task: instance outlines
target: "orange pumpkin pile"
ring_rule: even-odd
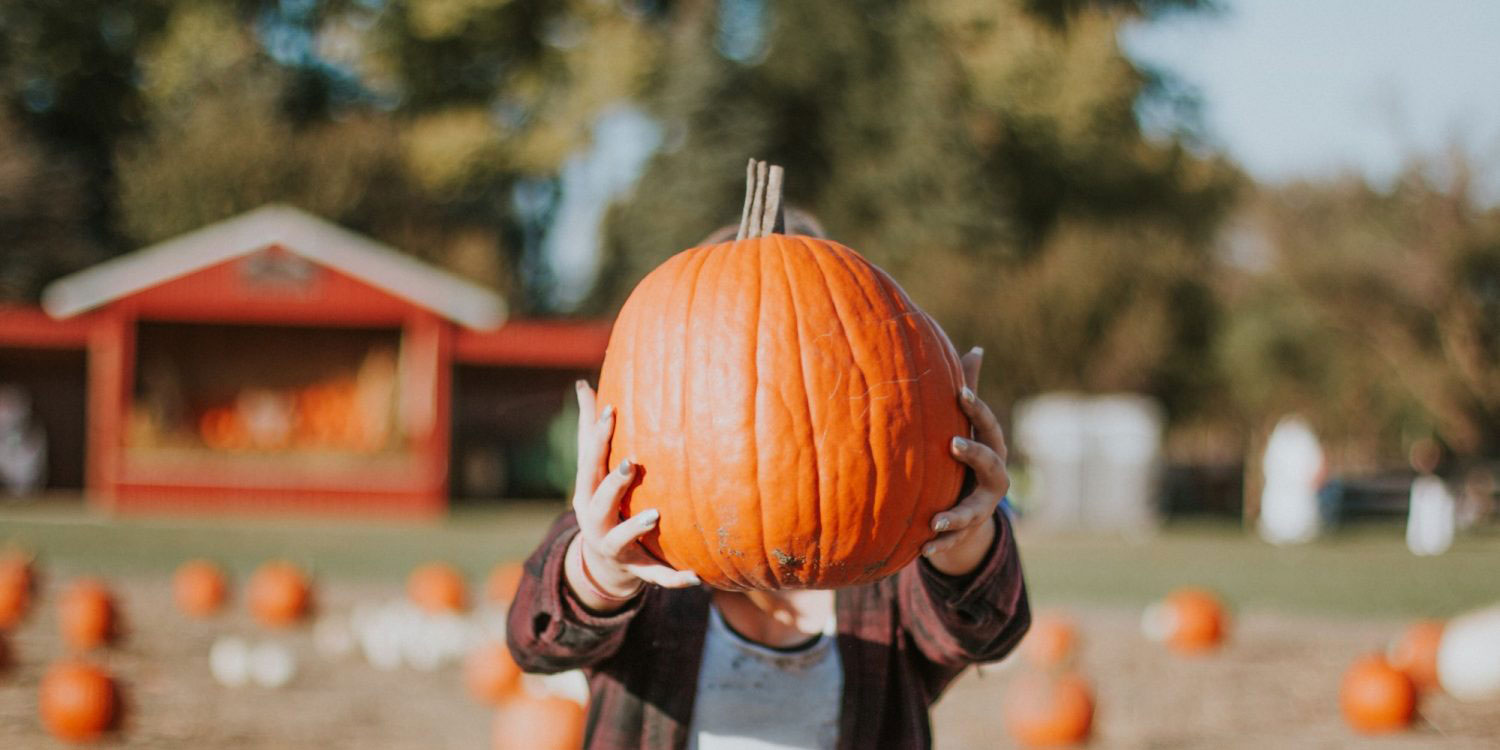
[[[472,697],[481,703],[499,705],[519,694],[521,686],[521,671],[507,647],[502,643],[487,643],[471,651],[465,658],[463,670],[465,686]]]
[[[222,607],[227,596],[228,582],[224,572],[215,564],[206,560],[192,560],[181,565],[174,574],[173,583],[174,600],[179,610],[192,617],[204,618],[216,614]]]
[[[1170,648],[1183,653],[1202,653],[1218,648],[1222,643],[1228,630],[1229,618],[1225,607],[1216,595],[1207,590],[1199,588],[1182,588],[1173,592],[1162,601],[1148,608],[1142,620],[1142,630],[1152,639],[1166,643]]]
[[[79,579],[59,599],[59,622],[64,642],[74,650],[83,651],[109,644],[119,634],[114,598],[106,586],[96,579]]]
[[[247,588],[247,597],[250,610],[255,619],[264,626],[275,628],[290,626],[301,620],[308,612],[311,602],[311,585],[306,575],[294,564],[284,561],[272,561],[264,564],[253,573]]]
[[[1417,695],[1415,686],[1407,675],[1387,662],[1380,655],[1372,655],[1357,660],[1344,675],[1340,690],[1340,704],[1344,718],[1351,728],[1363,734],[1379,734],[1400,731],[1410,725],[1415,713]]]
[[[610,448],[611,462],[633,456],[642,469],[625,504],[628,516],[653,508],[660,511],[659,527],[642,539],[651,553],[678,569],[695,571],[707,585],[728,589],[835,588],[884,578],[912,561],[931,537],[931,518],[954,504],[964,468],[949,452],[950,439],[971,429],[958,400],[963,381],[958,357],[946,334],[887,274],[849,248],[825,238],[780,234],[780,168],[752,162],[741,239],[687,249],[649,273],[631,293],[615,321],[599,380],[598,408],[612,404],[617,416]]]
[[[39,695],[39,714],[47,730],[59,739],[70,742],[87,742],[99,738],[114,722],[118,712],[116,689],[112,677],[101,668],[83,663],[67,662],[53,665],[42,679]]]
[[[587,712],[580,704],[568,699],[554,696],[538,697],[523,694],[508,701],[496,712],[493,725],[492,746],[494,750],[579,750],[582,746]]]
[[[1093,691],[1087,680],[1075,673],[1056,674],[1042,671],[1023,673],[1008,686],[1003,699],[1002,715],[1005,728],[1019,746],[1031,748],[1062,747],[1084,742],[1091,733],[1094,711]]]
[[[407,591],[409,598],[425,611],[432,613],[461,612],[467,608],[467,587],[462,574],[450,565],[438,562],[433,562],[421,566],[412,571],[408,578]]]
[[[1389,663],[1406,674],[1419,691],[1430,691],[1439,689],[1437,657],[1445,626],[1441,620],[1423,620],[1411,625],[1392,646],[1389,652]]]

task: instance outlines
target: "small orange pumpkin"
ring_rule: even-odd
[[[1173,592],[1162,601],[1147,608],[1142,621],[1142,629],[1150,639],[1164,642],[1172,649],[1185,653],[1202,653],[1218,648],[1222,643],[1228,630],[1229,618],[1224,605],[1213,592],[1198,588],[1182,588]]]
[[[228,584],[227,579],[221,568],[211,561],[199,559],[183,563],[174,574],[173,583],[174,600],[181,611],[189,616],[203,618],[216,614],[221,608],[227,596]]]
[[[519,693],[521,688],[521,671],[506,645],[502,643],[487,643],[471,651],[466,657],[464,663],[464,679],[466,687],[471,696],[481,703],[498,705]]]
[[[28,612],[35,586],[35,578],[30,559],[19,554],[8,554],[0,558],[0,630],[7,630],[16,627]]]
[[[1389,664],[1406,673],[1418,690],[1427,691],[1439,689],[1437,669],[1437,656],[1445,626],[1444,622],[1439,620],[1424,620],[1412,624],[1392,646],[1389,652]]]
[[[1038,671],[1022,674],[1008,686],[1003,698],[1002,713],[1005,729],[1021,747],[1059,747],[1080,743],[1087,739],[1091,731],[1095,707],[1091,685],[1082,677],[1073,673],[1056,675]]]
[[[114,599],[108,588],[101,581],[86,578],[76,581],[59,599],[59,621],[63,640],[71,649],[83,651],[109,644],[118,634]]]
[[[580,750],[583,742],[586,716],[584,707],[571,700],[555,696],[535,697],[523,694],[504,704],[496,713],[493,725],[493,750]]]
[[[39,714],[46,729],[59,739],[70,742],[87,742],[98,738],[113,724],[117,710],[117,699],[115,685],[109,674],[100,668],[82,663],[66,662],[53,665],[44,676],[39,690]]]
[[[1071,620],[1059,614],[1043,613],[1034,618],[1022,644],[1022,649],[1028,660],[1035,666],[1042,668],[1055,668],[1064,666],[1073,660],[1076,651],[1078,638],[1076,627]]]
[[[1409,676],[1387,663],[1380,655],[1370,655],[1356,661],[1345,674],[1340,689],[1340,704],[1345,721],[1356,731],[1365,734],[1377,734],[1395,732],[1405,728],[1412,722],[1416,705],[1416,690]]]
[[[951,438],[970,434],[970,423],[958,406],[963,377],[957,353],[940,327],[883,271],[846,246],[823,238],[780,233],[780,168],[752,162],[740,239],[695,247],[677,254],[649,273],[632,292],[616,318],[599,378],[598,408],[614,406],[616,419],[609,451],[611,464],[633,457],[641,467],[622,510],[627,517],[653,508],[660,512],[659,526],[640,540],[653,555],[680,570],[692,570],[709,586],[726,589],[833,588],[878,580],[908,565],[932,537],[931,518],[957,501],[965,468],[950,453]]]
[[[260,566],[252,576],[248,584],[247,597],[251,614],[264,626],[276,628],[289,626],[299,621],[307,614],[311,600],[311,585],[305,574],[294,564],[284,561],[271,561]]]
[[[449,564],[438,562],[433,562],[418,567],[409,575],[407,589],[408,597],[425,611],[432,613],[461,612],[467,608],[466,584],[463,575]]]
[[[521,564],[516,562],[511,562],[498,565],[492,570],[487,580],[485,589],[487,599],[493,602],[508,605],[512,602],[518,589],[523,571]]]

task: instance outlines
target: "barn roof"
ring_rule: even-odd
[[[329,267],[472,329],[489,329],[503,324],[507,314],[505,300],[495,292],[330,222],[290,206],[271,204],[104,262],[54,281],[43,291],[42,304],[49,314],[60,319],[76,315],[163,283],[273,245],[311,261]]]

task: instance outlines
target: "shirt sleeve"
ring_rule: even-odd
[[[507,618],[506,634],[509,648],[518,665],[527,672],[552,673],[589,667],[614,655],[623,643],[628,625],[640,610],[642,601],[649,592],[636,597],[622,609],[605,614],[594,612],[577,599],[566,582],[563,566],[567,548],[578,531],[575,515],[569,511],[555,522],[544,540],[524,564],[522,577]]]
[[[950,576],[939,571],[923,558],[905,567],[897,576],[897,593],[902,625],[924,655],[936,665],[959,670],[970,664],[1000,660],[1016,646],[1029,627],[1030,609],[1019,558],[1011,527],[1003,512],[997,509],[995,517],[996,531],[991,548],[975,570],[963,576]]]

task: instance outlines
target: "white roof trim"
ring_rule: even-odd
[[[248,255],[274,244],[304,258],[335,269],[473,329],[497,328],[508,315],[504,298],[490,290],[296,208],[278,204],[271,204],[137,251],[104,262],[52,282],[41,295],[44,309],[55,318],[67,318],[132,294],[240,256]]]

